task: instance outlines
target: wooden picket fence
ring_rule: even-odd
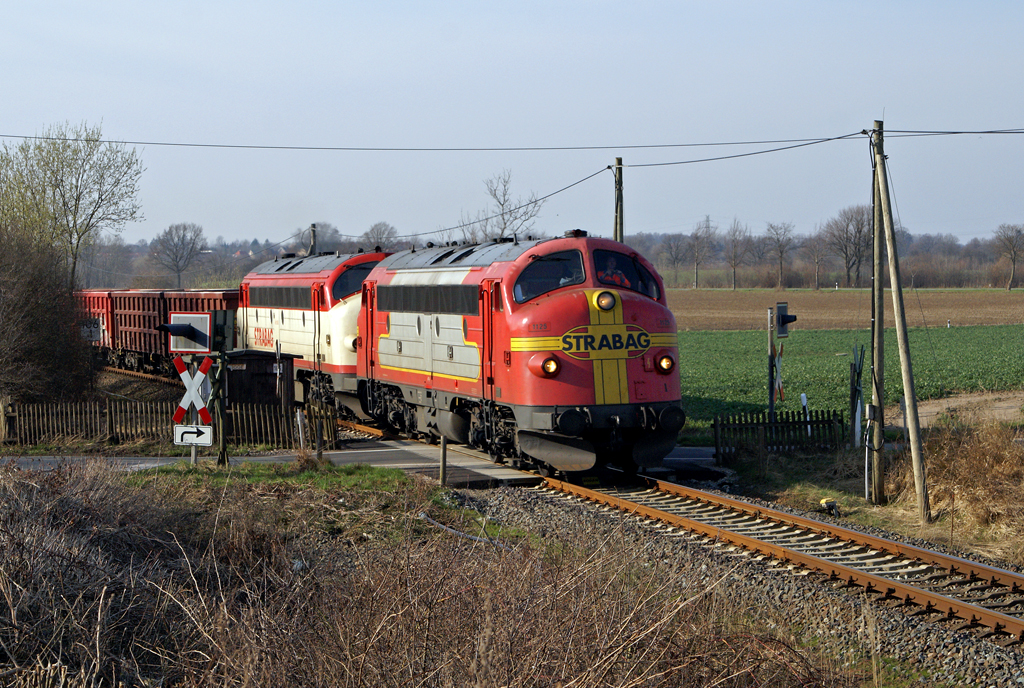
[[[109,400],[102,402],[11,404],[0,410],[0,442],[29,446],[46,442],[73,439],[92,441],[121,442],[150,439],[172,441],[176,402],[141,402],[126,400]],[[291,407],[284,409],[279,405],[244,404],[236,403],[226,412],[225,421],[227,443],[237,445],[269,445],[277,448],[296,449],[302,444],[307,447],[316,447],[316,421],[323,419],[324,446],[329,449],[336,444],[337,411],[330,407],[309,407],[300,415]]]
[[[294,412],[279,405],[234,403],[227,413],[227,440],[229,444],[242,445],[264,444],[289,449],[298,446]]]
[[[9,443],[31,445],[63,439],[79,439],[101,441],[126,441],[173,436],[173,414],[178,404],[171,402],[139,402],[124,400],[109,400],[105,402],[91,402],[11,404],[4,415],[4,431],[0,436]]]
[[[716,462],[722,464],[734,459],[739,451],[747,450],[761,457],[767,452],[810,450],[834,450],[842,446],[845,440],[845,424],[842,411],[811,410],[805,418],[802,411],[777,412],[774,420],[770,421],[767,413],[745,413],[721,416],[716,416],[713,422]]]

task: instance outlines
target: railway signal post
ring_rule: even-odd
[[[174,444],[190,446],[192,467],[198,464],[198,446],[213,446],[213,419],[206,405],[212,401],[217,414],[218,438],[218,465],[227,465],[226,440],[224,430],[224,352],[213,352],[213,313],[171,312],[170,317],[171,322],[157,328],[170,334],[168,350],[172,353],[191,354],[189,366],[180,355],[174,360],[174,365],[186,388],[185,394],[174,415],[174,423],[179,423],[187,414],[191,414],[191,425],[175,425]],[[217,370],[212,376],[207,377],[215,358],[217,362]],[[200,388],[205,388],[208,393],[209,402],[203,399]],[[198,355],[204,355],[202,363],[197,366]],[[200,418],[204,424],[199,424]]]
[[[797,316],[788,314],[788,302],[777,302],[775,310],[768,308],[769,359],[768,364],[768,381],[769,399],[768,414],[770,423],[775,421],[775,398],[777,392],[780,399],[784,399],[780,368],[783,345],[780,345],[776,353],[775,338],[788,338],[788,325],[797,320]]]

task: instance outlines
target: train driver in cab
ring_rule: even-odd
[[[630,288],[631,284],[624,274],[617,267],[617,263],[616,259],[612,254],[606,257],[605,268],[598,273],[598,278],[601,282],[618,285],[623,287]]]

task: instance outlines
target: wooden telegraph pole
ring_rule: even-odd
[[[617,157],[614,168],[615,180],[615,215],[613,231],[613,240],[620,242],[624,242],[623,200],[623,178],[622,174],[623,166],[621,157]]]
[[[872,404],[874,411],[872,434],[868,441],[872,457],[872,503],[880,505],[887,503],[884,486],[885,464],[884,445],[884,282],[882,270],[883,252],[883,217],[878,184],[877,169],[873,163],[873,259],[872,282],[872,371],[871,375],[872,393]],[[876,122],[880,131],[882,122]]]
[[[919,511],[919,519],[922,524],[930,523],[930,514],[916,397],[900,277],[896,240],[889,195],[883,143],[883,121],[875,121],[873,133],[874,158],[878,191],[885,229],[893,305],[896,323],[897,339],[900,357],[906,409],[906,419],[912,456],[913,468]]]

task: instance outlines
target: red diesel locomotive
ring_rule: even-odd
[[[237,316],[240,348],[269,352],[279,352],[299,356],[294,361],[296,398],[335,402],[358,412],[356,373],[356,325],[363,279],[388,253],[374,252],[350,254],[331,253],[308,256],[287,255],[259,265],[246,276],[240,286],[239,310]]]
[[[536,465],[542,472],[587,470],[598,462],[613,461],[627,468],[657,466],[674,445],[686,416],[681,408],[676,325],[666,303],[662,281],[648,261],[627,246],[575,230],[558,239],[439,247],[396,253],[380,261],[363,283],[355,348],[359,397],[364,413],[409,433],[446,438],[486,450],[493,458]]]

